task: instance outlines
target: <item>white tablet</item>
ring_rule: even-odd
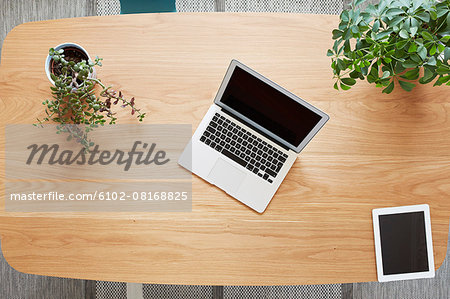
[[[376,257],[378,281],[382,282],[400,280],[423,278],[431,278],[435,276],[431,227],[429,206],[427,204],[419,205],[375,209],[372,211],[374,231]]]

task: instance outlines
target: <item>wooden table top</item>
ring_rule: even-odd
[[[16,27],[8,36],[3,46],[0,73],[0,129],[11,123],[31,123],[43,114],[42,100],[49,97],[49,84],[44,71],[44,61],[49,47],[65,42],[75,42],[87,49],[91,55],[104,57],[104,66],[98,70],[98,76],[140,100],[138,104],[151,113],[144,123],[189,123],[195,129],[211,104],[231,59],[238,59],[329,114],[331,119],[300,155],[264,214],[258,214],[197,177],[193,177],[193,207],[191,213],[8,213],[4,211],[4,171],[2,171],[0,226],[3,253],[10,264],[19,271],[43,275],[102,280],[178,284],[249,285],[280,285],[359,282],[377,280],[371,213],[372,208],[426,203],[430,204],[436,268],[442,264],[446,253],[450,208],[450,120],[450,89],[445,87],[420,86],[409,93],[398,89],[388,96],[365,82],[360,82],[348,92],[334,90],[330,62],[325,52],[332,45],[331,32],[338,24],[338,16],[264,13],[179,13],[130,15],[67,19],[28,23]],[[5,169],[5,136],[1,134],[0,168]],[[122,113],[121,123],[135,123],[126,111]]]

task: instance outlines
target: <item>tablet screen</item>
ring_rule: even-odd
[[[426,236],[425,229],[425,221],[424,212],[412,212],[395,214],[379,215],[379,223],[381,244],[382,262],[384,275],[401,274],[408,273],[429,271]]]

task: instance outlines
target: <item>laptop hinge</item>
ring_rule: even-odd
[[[242,119],[237,118],[237,117],[230,112],[225,109],[222,108],[221,110],[235,119],[236,119],[243,123],[247,126],[254,130],[268,139],[275,143],[281,147],[286,150],[291,150],[287,146],[281,143],[265,133],[251,124]]]

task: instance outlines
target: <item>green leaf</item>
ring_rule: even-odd
[[[368,70],[369,72],[369,67],[367,66],[363,66],[365,67],[361,67],[361,73],[363,76],[367,76]]]
[[[417,52],[419,56],[422,60],[426,60],[425,59],[427,56],[427,51],[425,47],[423,46],[419,46],[417,50]]]
[[[389,22],[389,26],[393,28],[395,26],[396,26],[406,18],[403,16],[398,16],[394,18]]]
[[[345,40],[349,40],[351,38],[352,34],[350,29],[348,28],[344,30],[343,35],[343,39]]]
[[[424,70],[424,74],[423,78],[426,80],[427,80],[432,77],[434,73],[433,72],[429,67],[425,67]]]
[[[442,75],[448,74],[449,72],[450,71],[446,68],[448,67],[440,66],[436,69],[437,74]]]
[[[373,4],[369,4],[366,9],[366,10],[369,14],[373,15],[377,14],[377,10],[375,6]]]
[[[337,82],[335,83],[334,84],[334,89],[339,90]]]
[[[437,14],[434,10],[430,10],[432,11],[429,11],[431,19],[434,20],[438,19],[437,18]]]
[[[350,77],[355,79],[360,77],[360,72],[359,72],[356,70],[352,71],[349,75]]]
[[[405,68],[413,68],[418,66],[418,63],[412,60],[406,60],[406,61],[402,63],[402,66]]]
[[[418,30],[418,27],[414,26],[415,27],[411,27],[410,30],[412,36],[415,36]]]
[[[347,40],[344,42],[344,52],[347,53],[351,51],[350,42],[351,41]]]
[[[336,62],[337,61],[332,61],[331,66],[332,70],[333,68],[333,73],[339,75],[340,71],[341,71],[338,66]]]
[[[392,92],[394,88],[394,80],[392,80],[390,84],[385,88],[381,91],[384,93],[388,94]]]
[[[430,20],[430,15],[425,12],[422,12],[418,14],[415,16],[423,21],[423,22],[428,23]]]
[[[354,5],[355,8],[360,5],[364,3],[366,0],[355,0]]]
[[[436,45],[433,45],[430,50],[430,55],[434,55],[436,52]]]
[[[391,8],[387,10],[386,13],[387,16],[391,17],[399,15],[405,13],[405,11],[399,8]]]
[[[436,64],[436,59],[433,55],[432,57],[430,57],[427,63],[428,65],[435,66]]]
[[[380,21],[378,20],[376,20],[373,25],[372,27],[372,31],[374,32],[378,32],[380,25]]]
[[[388,31],[384,31],[377,34],[376,36],[377,40],[381,40],[388,36],[393,32],[389,30]]]
[[[411,80],[415,80],[418,79],[419,75],[420,68],[416,68],[414,69],[409,70],[402,76],[400,77]]]
[[[388,78],[380,80],[381,84],[381,85],[385,87],[389,85],[390,81],[390,78]]]
[[[399,83],[402,88],[406,91],[411,91],[416,85],[413,83],[400,80],[399,79]]]
[[[412,11],[415,11],[425,3],[425,1],[412,1],[413,3],[412,7]]]
[[[342,59],[338,58],[337,61],[337,66],[338,66],[340,70],[344,70],[345,69],[345,65]]]
[[[447,47],[444,51],[444,61],[448,61],[450,58],[450,48]]]
[[[443,76],[438,79],[440,83],[444,84],[445,83],[449,81],[450,79],[450,75],[445,75],[447,76]]]
[[[379,70],[377,65],[375,64],[373,64],[370,71],[370,75],[374,77],[374,78],[378,78],[378,74]]]
[[[343,32],[340,30],[336,29],[332,31],[332,36],[333,34],[332,38],[335,39],[336,39],[342,36]]]
[[[438,7],[437,12],[437,17],[439,18],[446,14],[448,10],[447,7],[443,8],[442,7]]]
[[[402,29],[407,30],[405,31],[409,32],[411,26],[411,22],[410,18],[406,18],[402,25]]]
[[[416,54],[414,53],[410,55],[410,58],[414,61],[419,65],[423,62],[422,61],[418,54]]]
[[[405,38],[403,39],[408,39],[409,37],[409,36],[408,32],[404,29],[402,29],[399,33],[400,37]]]
[[[396,43],[396,47],[397,49],[401,49],[405,47],[405,46],[408,42],[408,40],[402,40]]]
[[[443,84],[438,80],[440,79],[436,80],[433,86],[440,86]]]
[[[408,51],[409,53],[413,53],[417,51],[417,46],[414,42],[412,43],[411,43],[409,48]]]
[[[333,48],[332,48],[336,54],[338,52],[338,48],[340,44],[342,41],[342,39],[339,39],[335,41],[333,45]]]
[[[352,87],[348,86],[347,86],[341,83],[340,85],[341,89],[346,90],[348,90]]]
[[[437,74],[433,72],[430,68],[426,67],[424,69],[424,75],[419,81],[419,83],[424,84],[431,82],[436,76]]]
[[[340,18],[341,20],[346,23],[349,21],[349,12],[346,10],[345,10],[341,13]]]
[[[327,52],[327,56],[333,56],[334,55],[333,51],[329,49]]]
[[[448,35],[443,37],[439,40],[443,43],[446,44],[450,39],[450,35]]]
[[[411,25],[411,29],[414,27],[419,27],[420,23],[417,19],[413,17],[413,18],[410,19]]]
[[[385,79],[389,77],[390,76],[390,72],[388,71],[384,71],[382,75],[381,79]]]
[[[377,11],[379,15],[383,14],[388,4],[389,4],[388,1],[383,1],[385,0],[381,1],[380,1],[377,8]]]
[[[352,86],[356,83],[356,80],[352,78],[343,78],[341,79],[342,83],[343,83],[347,85]]]
[[[430,40],[430,41],[434,40],[433,35],[432,35],[427,31],[422,31],[421,34],[425,40]]]
[[[439,53],[443,52],[445,50],[445,46],[442,44],[438,44],[438,49]]]

